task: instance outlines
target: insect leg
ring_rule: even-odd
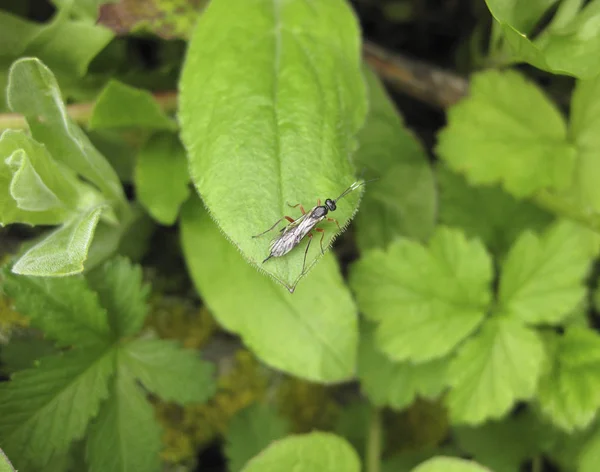
[[[294,222],[295,220],[288,216],[285,216],[276,221],[275,224],[271,227],[265,231],[257,235],[252,236],[252,238],[256,238],[265,234],[269,232],[275,228],[283,219],[287,219],[290,223]]]
[[[323,246],[322,245],[325,234],[325,230],[321,228],[315,228],[315,231],[320,232],[322,235],[320,239],[320,246],[322,254],[324,254]]]
[[[292,205],[286,202],[289,207],[293,208],[297,208],[299,205],[302,215],[306,214],[305,210],[301,204],[299,203],[295,205]]]
[[[328,216],[327,221],[331,222],[335,222],[338,227],[339,230],[341,230],[341,228],[338,221],[336,219],[332,218],[329,218]]]
[[[309,238],[307,246],[305,250],[303,262],[302,274],[304,274],[305,268],[306,259],[309,248],[312,241],[313,234],[312,233],[308,233],[308,236]]]

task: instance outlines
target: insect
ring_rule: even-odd
[[[286,219],[289,223],[280,230],[280,234],[271,242],[269,256],[262,262],[264,263],[274,257],[281,257],[288,253],[302,241],[307,236],[310,238],[305,250],[302,271],[304,274],[307,254],[313,237],[313,229],[321,234],[320,242],[321,252],[324,253],[322,242],[326,231],[322,228],[316,228],[317,224],[324,220],[336,223],[339,229],[341,230],[340,226],[337,220],[327,216],[329,212],[335,211],[337,202],[351,192],[370,181],[356,181],[335,199],[326,199],[323,206],[320,199],[316,200],[318,205],[306,212],[301,204],[291,205],[288,202],[288,206],[292,208],[300,207],[302,215],[295,220],[289,216],[284,216],[278,220],[275,224],[265,231],[252,237],[257,238],[273,230],[282,220]]]

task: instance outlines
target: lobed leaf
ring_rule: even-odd
[[[275,410],[264,404],[253,404],[235,415],[228,426],[227,431],[225,453],[228,459],[228,472],[240,472],[248,461],[276,440],[284,437],[290,428],[286,420],[277,415]]]
[[[223,236],[197,198],[193,198],[184,204],[181,213],[181,242],[188,270],[197,289],[215,317],[224,328],[239,335],[256,356],[270,366],[309,380],[321,382],[340,382],[354,375],[358,338],[357,311],[350,294],[343,281],[333,257],[328,256],[293,295],[283,287],[264,277],[244,261],[236,249]]]
[[[361,329],[361,338],[358,353],[357,373],[362,389],[366,394],[372,404],[381,407],[387,406],[400,410],[412,404],[417,396],[429,398],[436,398],[446,387],[446,373],[449,359],[443,358],[420,364],[415,364],[408,362],[394,362],[379,351],[375,342],[375,331],[373,325],[364,325]]]
[[[436,192],[433,174],[425,151],[417,139],[405,126],[402,119],[380,81],[371,69],[365,66],[363,70],[366,79],[370,109],[365,124],[358,134],[359,146],[354,159],[358,168],[367,170],[366,179],[376,178],[380,180],[368,184],[365,196],[361,203],[362,211],[356,215],[356,238],[361,252],[376,247],[384,248],[399,235],[424,240],[432,233],[436,216]]]
[[[573,145],[567,141],[567,131],[565,122],[559,112],[538,87],[514,71],[487,71],[475,75],[471,83],[470,96],[450,109],[448,115],[448,125],[438,135],[437,152],[453,170],[465,173],[470,184],[477,185],[501,183],[508,192],[518,198],[529,196],[541,189],[564,189],[570,185],[575,167],[576,151]]]
[[[108,396],[108,383],[114,369],[115,358],[114,351],[103,348],[83,351],[73,350],[63,355],[43,359],[36,368],[23,371],[14,375],[10,382],[5,382],[0,385],[0,441],[7,454],[14,458],[16,467],[20,470],[29,470],[35,465],[43,470],[52,457],[66,452],[73,441],[82,438],[90,419],[96,415],[101,401]]]
[[[560,428],[570,432],[587,427],[595,417],[600,406],[600,336],[589,328],[579,327],[572,327],[567,330],[564,335],[557,339],[551,338],[553,355],[551,359],[551,365],[540,381],[538,400],[541,410],[547,418]]]
[[[462,346],[450,365],[448,375],[449,383],[452,387],[447,398],[450,415],[453,422],[475,425],[490,419],[501,418],[519,400],[527,400],[534,396],[542,371],[545,355],[543,344],[538,334],[515,320],[508,318],[494,318],[486,321],[479,333]]]
[[[528,324],[559,323],[571,314],[586,295],[585,278],[590,269],[592,259],[587,242],[588,238],[588,230],[569,222],[558,222],[548,229],[541,238],[530,232],[524,232],[511,249],[503,265],[500,281],[498,300],[501,310]]]
[[[189,183],[189,176],[185,151],[174,134],[163,133],[152,136],[147,143],[140,151],[138,155],[135,170],[135,177],[136,193],[140,202],[158,222],[167,225],[174,224],[178,216],[180,207],[190,194]]]
[[[106,311],[100,306],[97,296],[88,286],[82,276],[54,278],[16,275],[5,269],[3,273],[2,289],[13,301],[18,311],[29,318],[34,326],[38,327],[49,337],[55,340],[59,346],[74,346],[107,345],[111,340],[111,336]]]
[[[302,1],[274,2],[270,0],[213,0],[203,13],[192,35],[182,73],[179,116],[182,130],[182,140],[187,150],[192,180],[207,207],[226,236],[238,247],[245,259],[258,266],[269,253],[269,236],[253,238],[285,215],[300,216],[298,210],[292,211],[287,204],[301,204],[310,209],[318,199],[337,198],[355,179],[350,161],[356,133],[365,120],[366,98],[360,66],[360,36],[357,22],[347,2],[340,0],[307,3]],[[292,291],[302,276],[305,242],[284,257],[275,258],[261,268]],[[363,189],[358,189],[340,201],[334,216],[342,227],[346,227],[356,210]],[[307,255],[307,272],[323,254],[315,243]],[[335,223],[327,223],[323,247],[328,247],[338,231]]]
[[[119,368],[114,380],[109,398],[103,403],[86,439],[86,461],[89,465],[90,472],[102,472],[106,471],[123,472],[133,471],[156,472],[161,470],[161,462],[159,454],[162,447],[160,426],[156,419],[154,410],[134,380],[125,369]]]
[[[378,323],[375,339],[378,348],[392,360],[420,363],[440,358],[448,354],[481,323],[490,300],[490,285],[492,277],[491,259],[480,242],[467,240],[460,231],[444,228],[436,230],[427,247],[406,239],[399,239],[390,244],[387,251],[373,250],[364,255],[351,269],[350,281],[360,309],[370,319]]]
[[[242,472],[272,472],[286,470],[292,470],[296,472],[313,472],[317,469],[321,472],[337,472],[342,470],[346,472],[360,472],[360,462],[357,454],[347,442],[342,438],[330,433],[314,432],[309,434],[289,436],[273,443],[254,458],[243,468]]]

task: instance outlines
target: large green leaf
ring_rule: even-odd
[[[361,250],[377,247],[385,248],[394,238],[401,235],[425,240],[433,230],[436,214],[436,192],[432,171],[424,149],[415,136],[407,130],[393,103],[377,77],[369,68],[365,67],[364,71],[369,91],[369,113],[365,124],[358,134],[359,147],[355,157],[357,167],[368,170],[367,178],[375,177],[380,180],[369,184],[356,219],[356,232],[357,242]]]
[[[361,311],[372,320],[377,322],[376,343],[383,353],[397,361],[409,360],[418,363],[433,360],[444,356],[450,352],[480,324],[484,317],[490,298],[490,284],[492,276],[492,267],[490,258],[480,241],[468,241],[460,231],[441,227],[426,246],[404,238],[393,242],[385,252],[378,249],[368,252],[352,267],[350,281]]]
[[[182,207],[181,218],[182,244],[188,269],[197,289],[215,317],[227,330],[237,333],[259,358],[268,365],[306,379],[323,382],[336,382],[348,379],[354,374],[358,339],[357,311],[350,294],[342,279],[334,257],[329,255],[293,294],[272,280],[263,276],[245,262],[235,247],[226,240],[195,196]]]
[[[576,151],[573,145],[567,141],[567,130],[565,121],[557,109],[536,85],[514,71],[487,71],[474,75],[469,96],[450,109],[448,116],[448,125],[440,132],[437,152],[453,170],[465,173],[470,183],[476,185],[501,183],[507,191],[517,197],[529,196],[541,189],[563,189],[570,185],[575,165]]]
[[[154,410],[141,391],[134,378],[128,374],[126,367],[118,369],[109,398],[103,403],[87,438],[87,460],[90,472],[131,472],[135,471],[154,472],[161,470],[161,463],[159,454],[161,449],[161,429],[159,424],[156,420]]]
[[[532,398],[535,393],[545,359],[545,354],[542,342],[538,334],[518,321],[512,319],[499,317],[487,321],[479,333],[463,345],[451,363],[448,374],[449,383],[452,388],[448,396],[448,403],[451,416],[455,423],[480,424],[486,420],[500,418],[518,401]]]
[[[54,158],[93,183],[109,198],[115,202],[124,205],[125,199],[122,187],[117,175],[102,155],[95,149],[86,135],[68,116],[56,79],[50,70],[40,60],[33,58],[24,58],[15,62],[11,67],[7,92],[9,105],[13,111],[21,113],[26,117],[33,136],[38,141],[44,143]]]
[[[517,61],[526,61],[539,68],[552,72],[572,75],[583,78],[590,78],[600,74],[600,65],[590,58],[597,57],[600,53],[600,30],[597,25],[600,14],[600,1],[594,0],[586,3],[580,0],[563,0],[554,17],[547,27],[534,39],[530,35],[535,25],[541,20],[543,14],[558,0],[485,0],[493,16],[499,23]]]
[[[293,436],[289,436],[273,443],[250,461],[244,468],[242,472],[277,472],[284,471],[305,472],[337,472],[341,471],[348,472],[360,472],[360,462],[357,454],[347,442],[342,438],[329,433],[314,432],[309,434]]]
[[[99,350],[73,350],[64,355],[43,359],[38,367],[15,374],[10,382],[3,382],[0,388],[0,441],[7,454],[12,457],[18,470],[31,470],[33,464],[43,468],[53,456],[66,452],[73,441],[82,437],[90,419],[96,415],[101,401],[108,396],[108,383],[113,372],[115,359],[114,351],[106,351],[105,347]]]
[[[355,146],[355,134],[364,121],[366,110],[365,89],[360,67],[360,36],[357,21],[345,0],[321,2],[258,0],[213,0],[208,6],[197,25],[189,45],[180,83],[180,118],[183,142],[188,151],[192,179],[204,202],[225,234],[239,249],[244,257],[293,290],[301,276],[306,241],[286,256],[261,263],[269,253],[269,235],[259,238],[252,238],[270,227],[284,215],[299,216],[300,212],[289,208],[286,202],[311,208],[318,199],[337,198],[355,179],[350,159]],[[358,189],[340,201],[334,216],[342,227],[346,226],[356,210],[362,190]],[[319,244],[313,244],[307,258],[307,271],[321,256]],[[327,248],[338,230],[334,223],[328,223],[323,245]]]

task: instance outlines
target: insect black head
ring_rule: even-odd
[[[336,206],[336,202],[330,199],[326,199],[325,202],[325,204],[330,211],[335,211],[337,207]]]

